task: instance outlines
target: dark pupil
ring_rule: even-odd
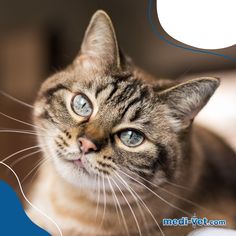
[[[86,106],[87,102],[85,100],[84,103],[80,104],[82,105],[81,108],[84,108]]]
[[[130,141],[129,139],[130,144],[137,144],[138,143],[140,138],[138,134],[137,134],[132,131],[130,132],[129,133],[129,137]]]
[[[143,138],[142,135],[137,132],[136,132],[129,130],[127,131],[125,131],[121,133],[120,138],[124,144],[130,146],[134,146],[139,145],[142,141]]]
[[[128,132],[129,136],[129,139],[132,139],[133,135],[133,132],[131,131]]]

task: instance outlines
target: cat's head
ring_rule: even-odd
[[[41,88],[35,104],[34,119],[38,129],[40,139],[45,155],[55,166],[58,173],[68,181],[76,185],[91,187],[96,185],[97,176],[105,179],[109,177],[111,182],[115,181],[122,185],[120,177],[125,178],[130,185],[136,179],[146,178],[152,181],[160,182],[166,179],[175,177],[183,161],[183,145],[186,141],[193,118],[207,102],[219,84],[218,80],[214,78],[201,78],[173,85],[163,86],[145,80],[145,74],[139,73],[132,63],[120,51],[110,18],[102,11],[98,11],[93,16],[84,37],[80,53],[71,66],[47,79]]]

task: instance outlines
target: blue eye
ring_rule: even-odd
[[[74,97],[71,105],[73,110],[76,114],[81,116],[83,117],[87,117],[91,115],[93,110],[92,105],[90,101],[86,96],[82,94],[79,94],[75,96]]]
[[[130,147],[134,147],[138,146],[144,141],[144,137],[140,132],[133,130],[124,130],[119,133],[119,137],[122,143],[127,146]]]

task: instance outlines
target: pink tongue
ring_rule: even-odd
[[[80,167],[84,167],[83,163],[82,163],[81,159],[78,159],[73,162]]]

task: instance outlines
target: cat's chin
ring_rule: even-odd
[[[95,174],[88,170],[81,161],[76,160],[70,161],[64,159],[60,159],[56,158],[58,159],[54,159],[54,164],[57,171],[62,178],[71,184],[79,188],[82,188],[93,189],[97,188],[97,183],[96,179]]]

